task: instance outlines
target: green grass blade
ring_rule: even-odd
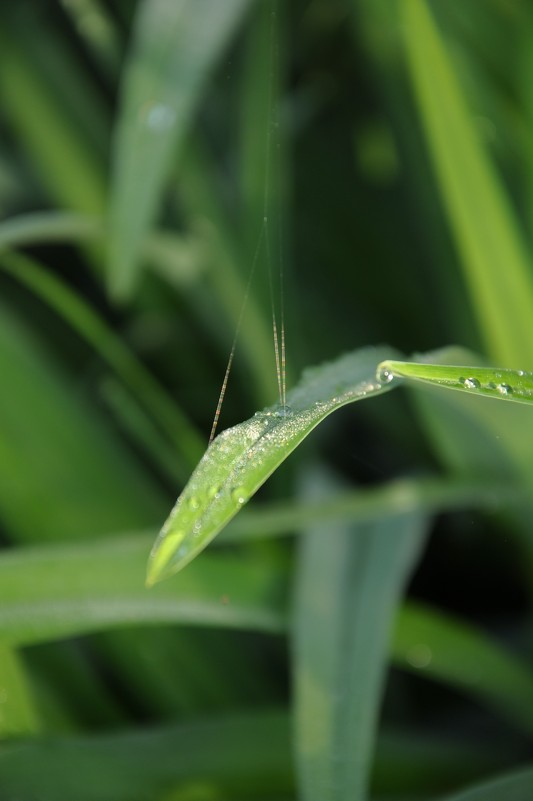
[[[135,23],[134,41],[123,78],[121,109],[115,132],[114,171],[111,192],[110,227],[110,288],[117,297],[124,298],[130,296],[138,279],[140,247],[156,212],[169,165],[189,126],[207,76],[250,4],[250,0],[178,0],[146,0],[139,8]]]
[[[202,440],[176,404],[121,340],[90,307],[87,303],[57,278],[34,261],[20,254],[10,253],[0,253],[0,267],[26,286],[55,310],[89,343],[142,402],[171,439],[185,466],[184,472],[193,465],[203,450]]]
[[[510,652],[472,626],[439,612],[410,602],[398,612],[392,647],[392,657],[395,664],[424,676],[446,682],[457,688],[461,688],[528,732],[533,732],[533,671]]]
[[[340,524],[324,527],[321,523],[300,540],[299,569],[293,625],[296,751],[302,798],[306,801],[363,801],[366,797],[381,697],[388,661],[388,638],[403,587],[416,560],[423,541],[426,527],[424,517],[414,512],[356,527]],[[321,473],[309,481],[306,494],[313,498],[327,484]]]
[[[37,732],[39,728],[37,713],[33,704],[23,671],[23,667],[15,650],[0,638],[0,740],[11,737],[19,737]]]
[[[334,411],[349,403],[384,392],[389,386],[376,381],[375,368],[384,351],[369,349],[349,354],[304,374],[302,381],[287,396],[288,409],[272,408],[256,414],[253,418],[223,432],[211,444],[189,480],[156,541],[149,561],[147,581],[148,586],[179,570],[194,558],[236,514],[271,474],[321,421]]]
[[[507,774],[502,777],[479,784],[461,792],[447,796],[441,801],[525,801],[533,797],[533,768],[529,767]]]
[[[145,535],[105,541],[4,551],[0,558],[0,641],[25,645],[133,624],[174,622],[276,631],[282,630],[285,623],[284,601],[279,589],[279,567],[269,562],[264,553],[209,554],[184,573],[179,581],[166,583],[149,592],[143,586],[147,541]]]
[[[222,543],[239,542],[286,535],[294,532],[305,533],[305,527],[318,522],[370,522],[387,516],[394,517],[402,513],[420,510],[430,514],[468,509],[488,509],[492,511],[503,509],[527,499],[529,495],[527,490],[521,490],[515,485],[501,480],[477,479],[422,478],[418,479],[400,479],[378,486],[338,492],[327,498],[310,500],[305,502],[273,502],[246,509],[227,526],[221,534],[218,541]]]
[[[438,179],[438,183],[461,257],[474,311],[492,360],[505,366],[521,363],[529,367],[533,366],[533,339],[531,335],[531,321],[533,313],[533,269],[503,186],[477,134],[446,48],[432,19],[428,4],[420,0],[405,0],[401,4],[408,57],[416,93]]]
[[[533,373],[525,371],[487,367],[460,366],[444,364],[433,364],[422,362],[408,362],[387,360],[379,365],[378,374],[383,381],[392,381],[396,378],[412,379],[448,389],[452,389],[486,397],[529,404],[533,404]]]

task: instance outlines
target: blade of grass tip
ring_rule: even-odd
[[[183,472],[194,465],[203,450],[202,440],[184,414],[155,379],[119,338],[85,302],[57,278],[43,268],[38,262],[19,254],[2,252],[0,256],[0,267],[26,286],[49,305],[85,339],[143,403],[146,408],[171,439],[184,464]]]
[[[15,650],[4,642],[0,642],[0,740],[34,734],[39,730],[38,716],[31,697],[24,673],[22,664]]]
[[[321,523],[300,539],[293,625],[293,656],[295,691],[295,722],[296,758],[301,796],[306,801],[361,801],[366,800],[380,705],[388,662],[388,640],[397,605],[425,538],[426,524],[425,517],[416,512],[361,525],[330,524],[326,530]],[[304,494],[312,498],[329,489],[332,479],[321,472],[308,476]]]
[[[485,397],[521,403],[533,404],[533,373],[520,370],[486,367],[478,367],[466,365],[433,364],[425,362],[409,362],[388,360],[379,365],[378,373],[383,381],[392,381],[395,377],[423,382],[443,388],[456,390]]]
[[[323,419],[341,406],[387,391],[390,385],[377,382],[375,371],[383,350],[370,348],[349,354],[305,373],[300,383],[288,394],[286,407],[276,406],[257,413],[249,420],[223,432],[209,446],[171,512],[152,550],[148,565],[147,586],[179,570],[194,558],[242,508],[246,502],[288,456]]]
[[[492,163],[478,137],[449,56],[432,18],[428,5],[420,0],[405,0],[401,4],[409,65],[419,107],[444,203],[461,257],[466,281],[470,291],[472,305],[492,359],[507,367],[517,363],[533,367],[533,339],[531,335],[531,319],[533,312],[533,268],[506,193]]]
[[[120,112],[116,123],[110,207],[110,249],[109,284],[113,295],[121,300],[130,296],[136,285],[139,274],[140,246],[151,224],[158,206],[168,169],[187,130],[199,101],[207,76],[251,4],[251,0],[182,0],[176,3],[165,0],[145,0],[138,8],[135,20],[133,41],[122,80]]]
[[[524,801],[533,797],[533,767],[528,767],[508,773],[500,777],[477,784],[463,791],[446,796],[442,801]]]
[[[497,642],[474,627],[450,616],[416,603],[407,603],[398,612],[392,647],[392,659],[396,665],[425,677],[446,682],[476,698],[528,733],[533,733],[533,673],[527,665]]]

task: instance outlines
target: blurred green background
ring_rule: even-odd
[[[172,580],[145,591],[144,570],[151,543],[205,446],[266,208],[275,270],[283,266],[289,384],[304,368],[368,345],[387,343],[407,355],[458,343],[500,366],[533,370],[533,268],[530,256],[533,212],[533,9],[527,0],[487,0],[483,3],[411,0],[39,0],[21,0],[0,6],[0,735],[0,799],[10,801],[264,801],[456,798],[466,784],[490,782],[470,798],[532,797],[531,751],[533,731],[533,576],[531,411],[485,400],[396,392],[335,414],[276,474],[222,540]],[[268,277],[263,250],[249,297],[221,422],[226,427],[277,401]],[[392,558],[407,509],[409,531],[425,531],[425,550]],[[508,771],[509,785],[490,784],[493,776]],[[356,571],[343,579],[343,560]]]

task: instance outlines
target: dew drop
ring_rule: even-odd
[[[160,133],[169,130],[174,124],[176,118],[176,114],[173,108],[162,103],[155,103],[145,110],[145,124],[150,130],[156,133]]]
[[[189,498],[188,503],[188,507],[193,511],[197,510],[200,506],[200,502],[198,498],[194,495]]]
[[[480,388],[480,383],[478,379],[471,377],[467,378],[462,382],[465,388],[474,390]]]
[[[502,383],[497,386],[497,390],[500,394],[505,396],[510,395],[513,393],[513,389],[510,385],[505,383]]]
[[[394,379],[394,375],[392,371],[386,368],[379,368],[376,375],[377,380],[381,384],[385,384],[390,383]]]
[[[248,494],[245,488],[241,486],[234,488],[231,492],[231,496],[234,502],[240,505],[244,504],[247,499]]]
[[[210,486],[207,493],[209,498],[212,499],[216,498],[219,496],[221,489],[220,485],[213,485],[211,486]]]

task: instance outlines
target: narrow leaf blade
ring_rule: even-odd
[[[293,626],[294,644],[296,753],[303,798],[307,801],[363,801],[366,796],[380,704],[388,660],[388,639],[396,608],[404,585],[415,562],[424,539],[426,526],[424,516],[416,512],[361,525],[332,524],[327,527],[319,524],[300,540],[299,570]],[[310,478],[306,494],[314,498],[327,483],[321,473]]]
[[[121,110],[116,129],[114,171],[111,194],[110,263],[110,286],[115,295],[122,298],[130,295],[138,277],[140,248],[156,210],[168,167],[188,128],[207,75],[250,4],[249,0],[154,0],[145,0],[139,6],[135,27],[134,42],[124,76]]]
[[[522,234],[517,225],[505,190],[480,140],[447,49],[432,18],[428,3],[418,0],[405,0],[401,5],[409,64],[419,106],[444,203],[461,257],[466,281],[470,289],[471,301],[490,354],[496,362],[509,366],[518,360],[533,366],[533,341],[530,334],[533,305],[533,291],[532,266]]]
[[[441,387],[498,399],[522,403],[533,404],[533,373],[527,371],[487,367],[476,367],[465,365],[434,364],[422,362],[409,362],[388,360],[380,364],[378,372],[382,380],[390,382],[396,377],[415,380]]]
[[[147,543],[145,536],[129,536],[102,542],[16,549],[3,553],[0,559],[0,641],[18,645],[26,645],[136,624],[175,623],[279,631],[285,626],[285,609],[278,565],[270,565],[264,554],[252,553],[207,555],[183,574],[179,582],[167,583],[148,593],[142,583]]]

